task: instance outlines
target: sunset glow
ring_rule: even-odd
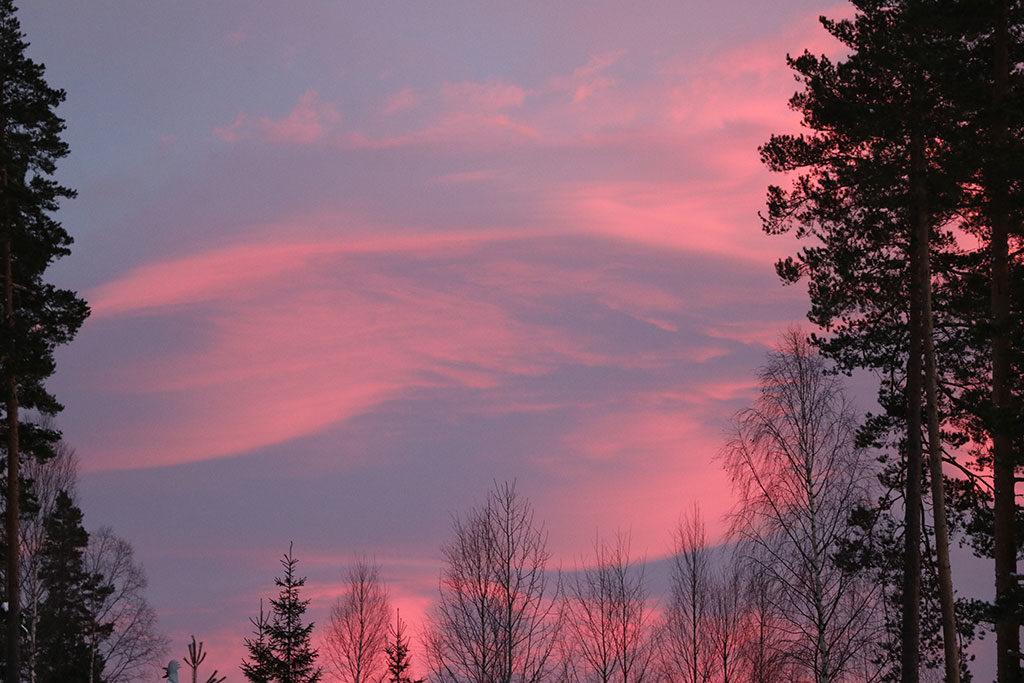
[[[763,236],[758,215],[769,179],[756,150],[771,133],[798,129],[799,117],[784,104],[796,87],[784,61],[788,51],[837,52],[816,17],[846,11],[822,1],[749,2],[369,3],[97,3],[84,21],[55,0],[37,0],[21,8],[22,25],[53,86],[66,88],[69,156],[58,177],[80,193],[59,212],[76,245],[53,277],[84,295],[94,311],[73,345],[61,349],[52,388],[66,408],[57,422],[80,457],[82,506],[88,526],[110,525],[132,542],[149,575],[149,594],[179,659],[191,634],[206,642],[210,666],[239,681],[238,666],[260,596],[270,594],[280,558],[293,540],[315,621],[322,624],[355,557],[375,556],[413,635],[413,661],[423,664],[418,635],[437,592],[440,551],[453,515],[482,500],[493,481],[516,480],[545,523],[556,564],[568,567],[592,550],[595,533],[631,532],[634,552],[655,562],[668,554],[679,515],[700,501],[715,541],[722,539],[732,494],[717,459],[731,415],[754,397],[757,369],[781,329],[805,316],[805,291],[779,285],[772,266],[795,242]]]

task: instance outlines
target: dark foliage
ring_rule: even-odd
[[[310,601],[299,599],[300,590],[305,584],[305,577],[296,577],[295,570],[298,560],[293,557],[291,543],[288,552],[280,561],[284,569],[283,577],[274,579],[279,590],[277,599],[270,599],[272,616],[268,622],[261,609],[260,617],[252,622],[255,628],[255,639],[246,639],[246,646],[250,654],[250,660],[242,664],[242,671],[250,681],[262,681],[278,683],[315,683],[321,679],[322,671],[316,664],[318,653],[311,645],[311,634],[314,624],[303,625],[302,617]]]
[[[96,622],[96,607],[114,590],[100,575],[87,572],[84,562],[84,552],[88,543],[88,535],[82,526],[82,512],[64,491],[58,495],[53,513],[45,520],[46,538],[43,548],[41,577],[46,590],[46,596],[42,604],[38,630],[39,636],[38,679],[41,683],[70,683],[100,680],[104,662],[91,646],[93,640],[105,638],[113,631],[113,624]]]

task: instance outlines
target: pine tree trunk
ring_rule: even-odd
[[[986,189],[989,198],[992,333],[991,346],[992,378],[991,390],[992,406],[992,439],[994,498],[994,549],[996,604],[997,683],[1015,683],[1020,680],[1019,639],[1020,626],[1012,602],[1016,586],[1015,479],[1015,457],[1007,425],[1010,407],[1010,342],[1008,336],[1010,303],[1008,242],[1009,216],[1005,173],[1001,160],[1006,148],[1008,130],[1004,100],[1009,87],[1008,30],[1008,2],[997,3],[994,32],[994,56],[993,121],[990,144],[995,156],[987,158]]]
[[[921,436],[922,419],[921,412],[922,380],[922,296],[919,273],[921,269],[920,231],[916,225],[922,220],[917,205],[922,199],[911,187],[910,207],[910,229],[909,340],[906,380],[907,440],[906,444],[904,558],[901,635],[901,682],[906,683],[917,683],[919,679],[920,622],[921,508],[922,441]],[[917,165],[916,156],[922,154],[918,135],[911,144],[911,167]]]
[[[19,449],[17,384],[11,368],[11,358],[4,361],[5,405],[7,424],[7,491],[6,524],[7,547],[6,580],[6,599],[8,604],[7,625],[7,681],[20,681],[20,643],[19,528]],[[11,239],[9,234],[3,243],[5,317],[9,336],[13,339],[14,316],[12,250]]]

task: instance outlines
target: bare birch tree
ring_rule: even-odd
[[[654,652],[651,611],[648,605],[643,562],[636,564],[631,563],[629,537],[619,534],[613,545],[596,540],[594,566],[576,570],[566,589],[566,631],[574,646],[563,655],[571,659],[569,669],[569,680],[631,683],[651,680],[654,670],[652,663]]]
[[[781,615],[776,601],[771,593],[773,587],[762,572],[746,572],[744,589],[747,617],[747,626],[748,638],[742,654],[750,683],[774,683],[778,681],[793,680],[794,675],[787,666],[785,646],[785,635],[779,627]]]
[[[699,507],[695,506],[691,512],[681,518],[675,531],[674,550],[671,567],[671,590],[663,624],[660,650],[664,677],[669,680],[680,680],[690,683],[705,683],[711,679],[715,668],[709,625],[712,616],[711,551],[707,544],[706,529]]]
[[[387,665],[385,649],[388,645],[391,608],[386,588],[379,579],[380,566],[368,559],[359,559],[348,571],[346,592],[336,600],[332,607],[323,646],[323,653],[329,664],[343,681],[350,683],[379,683],[387,678]]]
[[[855,447],[853,413],[838,378],[826,374],[824,362],[796,330],[788,331],[779,350],[771,353],[760,375],[760,393],[753,406],[736,415],[734,432],[722,455],[738,496],[732,530],[745,543],[751,571],[763,575],[787,633],[786,651],[794,664],[817,683],[841,679],[855,660],[874,641],[876,589],[864,576],[842,570],[832,561],[847,526],[848,513],[865,498],[866,475],[871,471],[865,455]]]
[[[93,607],[96,623],[113,625],[112,632],[104,637],[94,636],[91,643],[94,658],[99,658],[103,663],[103,680],[109,683],[124,683],[151,678],[155,675],[169,645],[168,639],[158,631],[156,612],[149,604],[144,595],[148,583],[143,567],[134,560],[134,550],[129,542],[119,537],[108,527],[102,527],[90,535],[84,559],[86,571],[100,575],[114,590]]]
[[[711,607],[708,627],[711,653],[714,659],[718,679],[723,683],[735,683],[748,680],[744,669],[745,659],[741,656],[748,643],[749,631],[747,620],[748,615],[743,588],[743,578],[739,564],[725,549],[720,549],[720,554],[723,561],[717,575],[712,581],[710,596]]]
[[[515,482],[494,485],[483,505],[474,509],[464,517],[456,516],[453,521],[454,538],[442,547],[445,566],[441,573],[438,602],[435,606],[425,638],[428,661],[436,683],[537,683],[550,679],[555,667],[553,654],[560,625],[560,592],[557,580],[553,586],[547,568],[550,557],[547,547],[547,535],[542,525],[535,522],[533,508],[527,500],[518,495]]]

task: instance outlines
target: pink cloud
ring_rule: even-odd
[[[351,236],[277,240],[271,237],[260,242],[224,246],[170,261],[137,267],[116,280],[91,290],[88,295],[94,319],[114,315],[147,313],[163,307],[192,304],[246,295],[253,287],[288,274],[299,272],[324,260],[346,254],[424,252],[439,249],[453,250],[482,242],[534,236],[528,231],[479,233],[463,232],[435,233],[416,233],[404,235],[373,235],[369,229]],[[319,217],[314,216],[292,223],[255,228],[266,234],[301,232],[312,233],[327,229],[327,224],[347,223],[346,217],[331,216]]]
[[[418,92],[413,88],[406,88],[394,93],[387,98],[381,110],[384,115],[390,115],[402,111],[413,109],[419,106],[422,100]]]
[[[426,234],[340,238],[310,228],[305,239],[274,240],[221,247],[171,261],[141,267],[89,293],[95,311],[93,323],[144,316],[159,326],[165,315],[182,316],[194,328],[194,342],[158,356],[118,364],[93,379],[99,390],[162,404],[162,418],[154,423],[128,423],[105,437],[103,451],[89,458],[97,469],[162,465],[231,455],[321,431],[413,390],[455,387],[479,390],[467,412],[546,411],[560,406],[548,398],[509,394],[501,388],[514,377],[542,377],[567,364],[639,369],[663,367],[682,359],[708,363],[725,352],[717,344],[704,342],[624,355],[596,350],[592,336],[566,326],[519,318],[508,304],[537,306],[557,292],[568,292],[674,335],[680,332],[680,315],[687,312],[689,295],[630,278],[627,271],[487,255],[491,244],[527,244],[535,235],[525,232]],[[651,452],[674,451],[693,427],[658,410],[657,425],[638,415],[632,432],[618,424],[616,434],[578,445],[599,459],[621,450],[629,439]],[[427,267],[426,274],[409,275],[375,266],[385,254]],[[299,234],[293,225],[275,228],[289,235]],[[138,459],[139,443],[146,443],[145,458]]]
[[[516,145],[527,139],[540,138],[541,132],[520,113],[527,96],[527,90],[496,78],[481,82],[466,81],[445,83],[431,102],[434,106],[425,113],[427,122],[417,129],[383,134],[371,134],[354,130],[347,132],[342,143],[355,148],[386,149],[420,145],[454,145],[471,148],[478,153],[491,145]],[[406,89],[389,96],[381,112],[386,115],[413,107],[424,109],[422,97],[415,91]],[[514,117],[508,110],[518,110]]]
[[[738,379],[724,379],[712,382],[695,385],[693,400],[705,402],[712,401],[729,401],[742,398],[751,399],[755,397],[757,389],[757,383],[753,376],[754,368],[750,368],[750,376]]]
[[[663,67],[663,72],[677,82],[669,91],[669,111],[672,119],[689,128],[707,131],[721,128],[731,122],[753,122],[769,128],[771,132],[799,131],[799,117],[784,104],[797,88],[791,70],[785,65],[786,54],[798,54],[806,49],[813,53],[841,57],[845,48],[823,29],[814,14],[803,17],[778,35],[738,46],[720,53],[708,55],[694,61],[670,62]],[[842,17],[850,14],[851,8],[845,7],[837,11],[825,13],[832,17]]]
[[[747,187],[729,182],[695,182],[659,183],[630,181],[584,183],[565,187],[551,201],[550,207],[564,225],[576,225],[581,230],[645,244],[763,264],[775,259],[780,250],[780,241],[757,237],[756,213],[760,206],[760,196],[751,194]]]
[[[615,85],[617,80],[603,73],[614,64],[625,54],[625,50],[616,50],[592,56],[587,64],[574,70],[570,78],[557,78],[552,81],[556,88],[566,88],[573,92],[572,100],[574,104],[580,104],[592,96],[595,92],[609,88]]]
[[[164,418],[153,424],[131,424],[111,436],[104,453],[91,461],[99,468],[164,465],[233,454],[318,432],[411,389],[455,386],[482,389],[493,388],[511,376],[543,376],[563,362],[606,362],[567,330],[520,322],[482,292],[443,281],[417,280],[377,271],[352,255],[366,249],[417,248],[446,250],[442,242],[400,240],[352,247],[341,242],[247,245],[227,248],[141,269],[94,292],[98,320],[119,316],[157,313],[171,305],[189,314],[203,343],[135,363],[126,363],[95,380],[116,393],[154,397],[166,406]],[[456,254],[466,246],[466,240],[448,240],[447,254]],[[145,461],[138,461],[138,443],[148,443]]]
[[[308,144],[323,140],[342,119],[334,103],[324,102],[314,90],[308,90],[300,98],[294,107],[283,119],[275,120],[265,117],[252,118],[243,112],[229,125],[214,129],[214,134],[226,142],[232,143],[247,139],[255,139],[260,141],[281,144]]]
[[[566,73],[550,76],[534,84],[514,84],[501,79],[445,83],[435,98],[420,99],[420,93],[405,89],[390,96],[382,111],[387,114],[414,104],[422,115],[414,129],[401,130],[371,128],[347,131],[342,144],[364,148],[392,148],[429,144],[463,144],[478,151],[488,145],[504,148],[527,144],[576,145],[597,148],[633,142],[650,143],[661,155],[671,148],[703,155],[706,164],[726,169],[740,162],[758,166],[756,147],[771,133],[798,129],[799,119],[785,104],[795,88],[784,55],[806,47],[815,52],[838,54],[842,48],[817,24],[816,17],[807,16],[776,36],[696,58],[690,56],[661,58],[661,64],[650,64],[647,78],[619,79],[612,73],[626,53],[623,49],[594,53],[586,63]],[[752,129],[739,135],[735,129],[737,124]],[[635,63],[646,56],[633,52]]]
[[[721,537],[725,529],[718,521],[731,505],[732,498],[727,476],[711,462],[721,447],[721,435],[717,429],[699,421],[686,402],[667,394],[633,396],[622,404],[596,409],[569,430],[555,456],[539,459],[539,465],[574,484],[569,490],[558,490],[558,498],[542,502],[544,515],[551,525],[552,543],[568,556],[589,553],[595,531],[608,535],[628,523],[636,554],[660,557],[669,553],[670,531],[681,512],[700,500],[713,533]],[[593,505],[598,498],[602,505]]]
[[[780,340],[780,334],[783,329],[778,321],[766,320],[746,320],[734,322],[721,322],[704,329],[705,333],[712,337],[734,341],[746,344],[758,344],[768,348],[774,348]],[[805,295],[799,288],[792,287],[788,288],[780,288],[780,296],[786,293],[798,300],[803,300]]]
[[[452,184],[473,183],[487,181],[496,179],[500,176],[500,172],[494,169],[483,169],[477,170],[449,173],[437,177],[433,182],[444,184]]]
[[[526,96],[526,91],[515,85],[509,84],[497,79],[492,79],[485,82],[472,82],[446,83],[441,90],[441,94],[448,103],[457,111],[474,113],[493,112],[503,109],[518,107],[522,105]]]

